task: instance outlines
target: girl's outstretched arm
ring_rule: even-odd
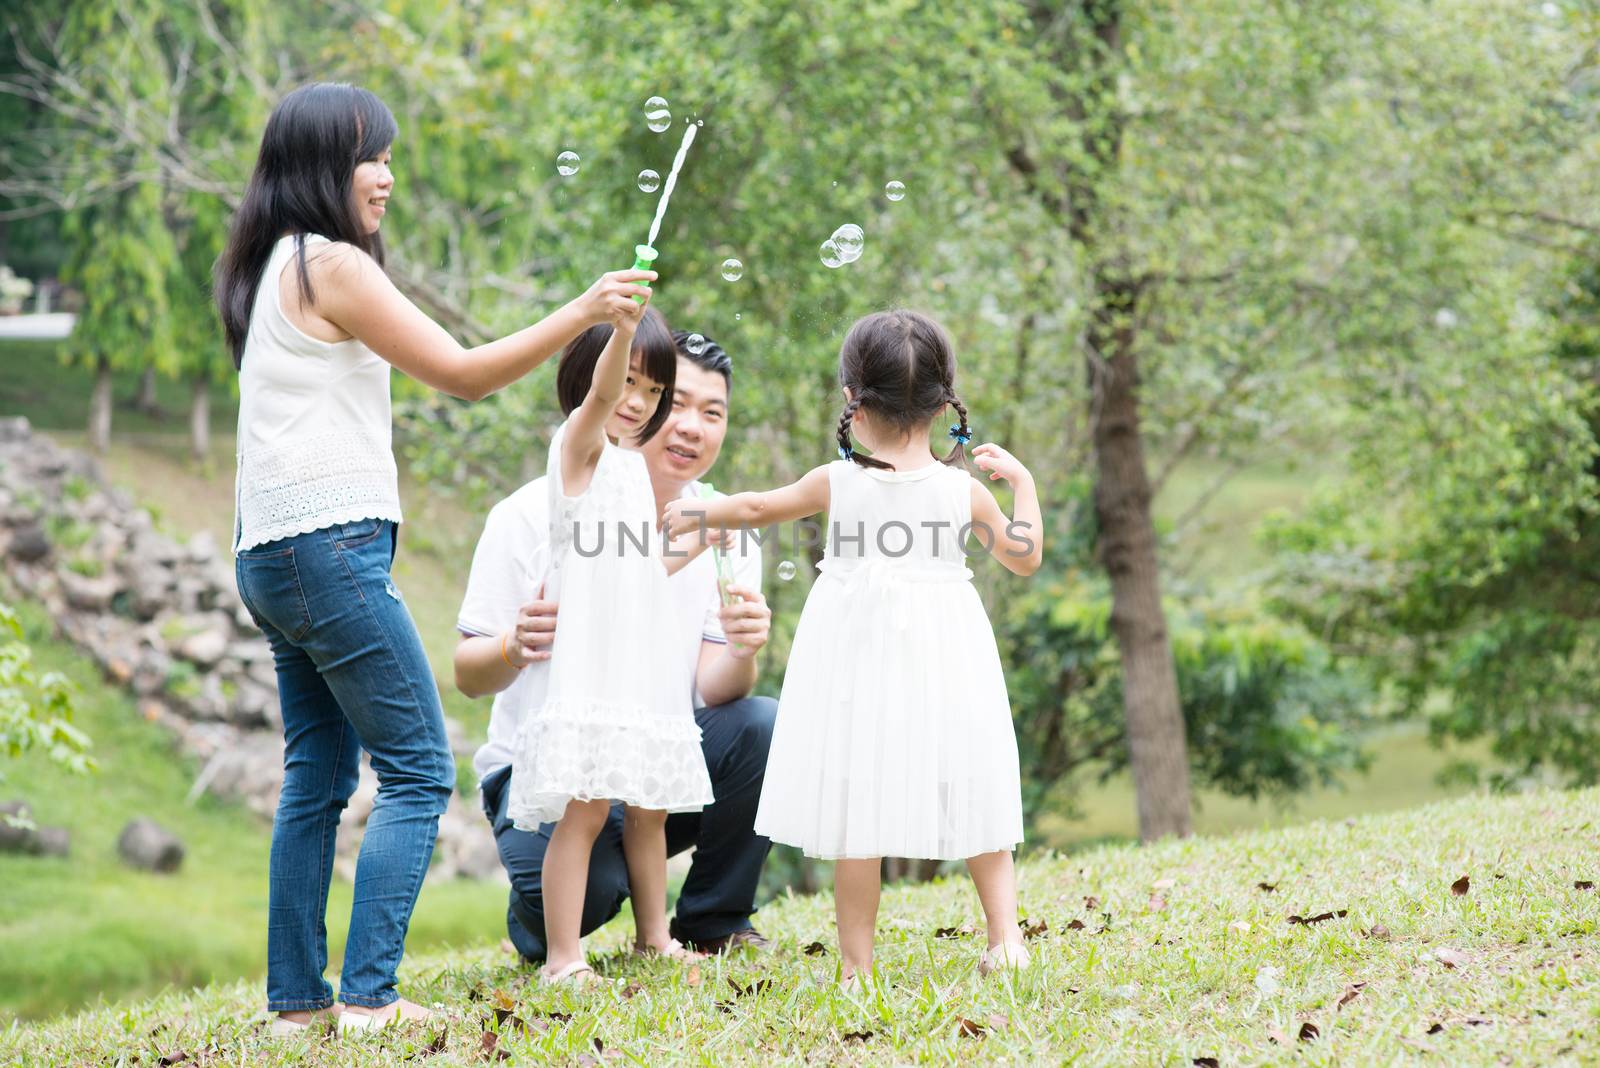
[[[711,500],[682,498],[669,502],[663,513],[662,522],[671,537],[675,537],[706,528],[757,528],[810,516],[826,510],[830,504],[828,464],[813,469],[792,485],[764,492],[746,492]]]
[[[562,487],[567,496],[578,496],[587,489],[606,441],[605,425],[615,410],[626,388],[633,339],[645,305],[637,304],[633,313],[625,313],[617,319],[611,336],[596,363],[588,393],[582,403],[570,414],[562,444],[561,467]]]
[[[1015,517],[1010,520],[1005,516],[992,492],[975,478],[971,484],[971,503],[972,519],[980,540],[1007,569],[1019,575],[1028,576],[1037,571],[1042,562],[1044,529],[1037,492],[1032,475],[1021,462],[998,445],[985,443],[972,450],[974,464],[989,473],[990,480],[1005,479],[1013,489]]]

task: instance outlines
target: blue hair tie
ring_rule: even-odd
[[[846,446],[840,446],[838,452],[841,459],[847,461],[851,461],[853,458],[853,449]]]
[[[968,443],[971,439],[970,432],[963,433],[961,427],[957,425],[951,425],[948,432],[949,437],[959,444],[964,445]]]

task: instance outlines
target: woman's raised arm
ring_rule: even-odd
[[[583,294],[535,324],[501,338],[472,348],[465,348],[407,298],[370,256],[349,244],[334,243],[312,252],[306,261],[315,299],[309,308],[360,341],[403,373],[437,390],[467,400],[480,399],[522,378],[586,328],[637,309],[633,296],[647,297],[650,290],[636,283],[657,278],[653,271],[628,270],[606,273]],[[285,279],[293,279],[292,271],[285,271]]]

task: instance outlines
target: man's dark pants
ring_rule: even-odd
[[[748,928],[761,871],[771,842],[752,831],[770,745],[777,702],[765,697],[752,697],[695,712],[715,800],[703,812],[668,815],[665,828],[669,857],[693,846],[696,852],[676,905],[672,934],[681,939],[710,940]],[[501,860],[511,881],[507,924],[510,940],[524,958],[541,961],[546,955],[540,871],[554,823],[543,824],[536,833],[517,830],[505,816],[510,770],[507,766],[486,777],[481,784],[484,810],[493,828]],[[580,931],[586,935],[616,916],[630,891],[622,844],[623,806],[615,804],[593,847]]]

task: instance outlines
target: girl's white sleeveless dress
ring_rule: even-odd
[[[889,856],[949,860],[1011,849],[1023,839],[1018,754],[1003,671],[989,619],[972,582],[962,545],[971,520],[971,475],[939,462],[908,472],[881,471],[838,460],[829,467],[830,501],[826,556],[803,609],[788,663],[755,828],[758,833],[824,860]]]
[[[551,570],[545,582],[546,598],[559,601],[548,688],[537,706],[523,710],[514,746],[507,815],[519,829],[531,830],[561,817],[569,800],[606,799],[669,812],[697,811],[714,800],[693,710],[693,675],[670,636],[673,627],[653,492],[641,454],[607,443],[585,492],[568,497],[561,482],[560,450],[567,426],[564,422],[552,438],[547,473],[551,521]]]

